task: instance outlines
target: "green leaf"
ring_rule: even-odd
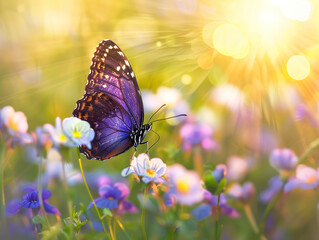
[[[215,179],[211,173],[207,173],[205,176],[204,180],[205,184],[207,190],[213,194],[217,191],[219,183],[218,185],[218,183]]]
[[[221,194],[223,192],[227,182],[226,178],[224,178],[218,183],[218,187],[215,193],[216,194]]]
[[[106,217],[112,217],[113,215],[111,211],[109,210],[111,209],[105,208],[103,210],[103,214],[102,219],[104,219]]]
[[[58,224],[55,225],[50,227],[49,230],[48,230],[41,232],[42,238],[42,240],[46,240],[57,239],[57,235],[62,232],[61,226]]]
[[[44,220],[43,216],[39,215],[37,215],[32,218],[32,223],[36,225],[37,224],[44,225]]]

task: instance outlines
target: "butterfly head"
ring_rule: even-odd
[[[143,126],[145,130],[146,131],[150,131],[152,128],[152,123],[148,123]]]

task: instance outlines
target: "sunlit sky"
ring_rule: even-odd
[[[202,87],[210,83],[212,87],[227,83],[234,84],[253,101],[263,101],[265,95],[277,88],[277,95],[281,86],[295,86],[305,99],[317,101],[317,81],[319,61],[319,25],[318,2],[313,0],[241,0],[237,1],[189,0],[137,1],[133,4],[129,1],[112,2],[108,1],[43,1],[36,3],[27,1],[2,1],[1,6],[0,26],[1,72],[1,88],[7,90],[2,92],[1,103],[7,104],[13,101],[28,102],[34,92],[47,93],[50,99],[54,98],[55,112],[64,97],[70,98],[80,90],[85,83],[93,50],[102,39],[109,38],[115,41],[123,50],[131,62],[141,88],[147,88],[155,90],[161,86],[174,87],[181,89],[186,98],[193,95]],[[58,92],[50,91],[58,86],[65,86],[68,85]],[[199,98],[210,98],[208,94],[199,94]]]

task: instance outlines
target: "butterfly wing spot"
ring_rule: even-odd
[[[118,52],[119,55],[124,57],[124,56],[123,52],[119,51]]]
[[[105,78],[108,79],[109,77],[109,75],[105,75]]]
[[[121,67],[119,66],[117,66],[116,70],[119,71]]]
[[[82,116],[81,120],[82,119],[86,121],[88,118],[88,113],[86,113]]]
[[[88,111],[92,111],[93,110],[93,106],[92,105],[88,105]],[[81,110],[82,110],[82,109],[81,108]]]
[[[80,106],[80,110],[83,110],[85,107],[85,105],[83,104],[81,105]]]
[[[115,44],[114,47],[115,49],[119,49],[118,48]]]
[[[113,46],[109,46],[109,49],[113,49]]]
[[[103,88],[106,88],[108,86],[105,84],[104,83]]]
[[[130,67],[130,65],[128,61],[129,60],[125,60],[125,64],[129,67]]]
[[[135,77],[134,73],[132,72],[131,71],[131,76],[134,77]]]
[[[124,66],[123,64],[122,69],[125,70],[126,68],[125,64]]]

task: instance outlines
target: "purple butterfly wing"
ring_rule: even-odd
[[[74,116],[89,122],[91,127],[95,130],[95,137],[92,142],[92,146],[91,150],[84,145],[80,147],[80,152],[86,155],[88,159],[95,158],[99,160],[104,160],[117,155],[129,149],[133,144],[130,138],[130,136],[132,125],[131,117],[121,105],[111,97],[104,93],[92,92],[94,93],[85,94],[83,98],[77,101],[77,106],[73,113]]]
[[[97,47],[92,59],[92,63],[90,69],[90,73],[88,76],[88,81],[85,89],[86,93],[101,92],[105,93],[111,97],[121,105],[126,111],[129,114],[135,128],[139,128],[143,125],[144,117],[144,113],[143,104],[139,88],[132,68],[127,58],[118,46],[110,40],[103,40]]]

